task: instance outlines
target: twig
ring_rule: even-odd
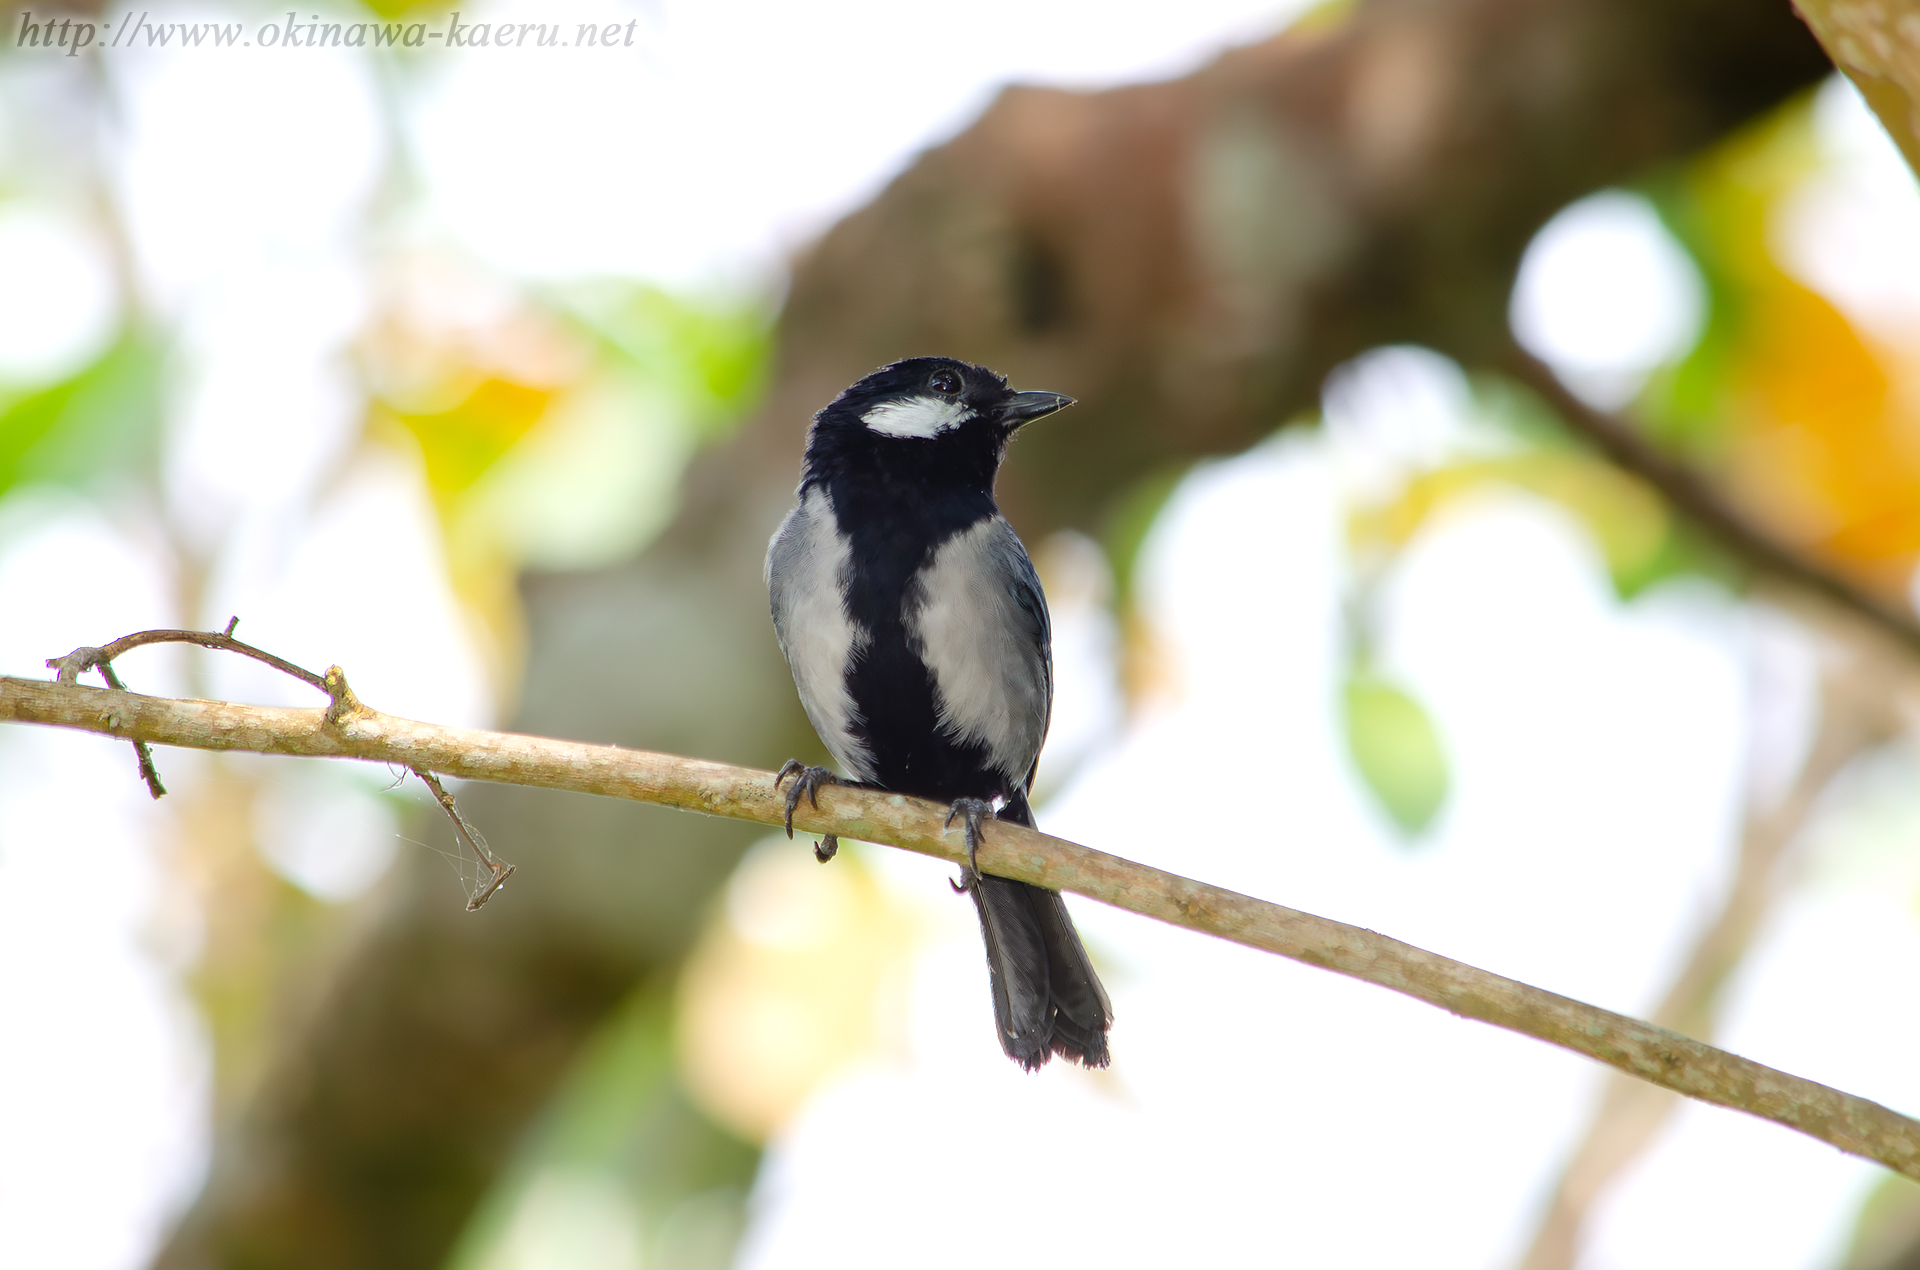
[[[232,637],[240,618],[233,616],[221,633],[160,628],[131,634],[101,647],[82,646],[62,658],[48,658],[44,664],[57,671],[57,683],[77,686],[79,674],[97,668],[112,689],[126,691],[111,664],[113,659],[136,648],[160,643],[188,643],[213,650],[232,652],[258,660],[325,693],[330,701],[323,718],[335,726],[363,709],[339,665],[331,666],[323,676]],[[430,772],[414,766],[413,772],[423,780],[452,822],[459,838],[471,849],[490,874],[468,897],[467,911],[477,911],[508,880],[515,868],[496,857],[488,848],[483,837],[458,813],[452,796]],[[132,740],[141,773],[154,800],[166,795],[147,742],[137,738]]]
[[[77,684],[79,675],[96,667],[111,688],[126,690],[111,664],[114,658],[139,647],[160,643],[190,643],[213,649],[235,652],[259,660],[328,693],[331,699],[338,700],[325,679],[276,656],[232,638],[239,619],[236,614],[221,633],[161,629],[138,632],[101,647],[82,646],[62,658],[48,658],[44,664],[57,671],[58,683]],[[148,745],[136,739],[133,743],[140,773],[153,799],[157,800],[166,794]]]
[[[1613,463],[1645,479],[1677,510],[1738,557],[1754,567],[1819,596],[1866,621],[1912,653],[1920,653],[1920,622],[1799,550],[1776,539],[1752,523],[1701,476],[1661,451],[1628,422],[1591,406],[1567,389],[1547,366],[1514,345],[1508,352],[1507,370],[1546,400],[1567,424],[1594,443]]]
[[[478,886],[468,899],[467,910],[473,912],[481,908],[514,872],[514,866],[505,863],[493,855],[482,836],[468,823],[457,809],[453,797],[432,772],[420,767],[412,767],[412,772],[425,783],[451,821],[458,836],[467,845],[490,872],[490,878]]]
[[[1675,1092],[1768,1119],[1920,1180],[1920,1123],[1865,1099],[1772,1069],[1665,1029],[1472,967],[1369,931],[1136,864],[1008,822],[992,821],[980,850],[980,865],[990,872],[1088,898],[1383,986],[1453,1012],[1558,1045]],[[151,698],[109,689],[0,677],[0,720],[46,724],[189,748],[354,758],[480,780],[611,796],[779,827],[785,820],[784,798],[774,790],[772,773],[614,747],[441,726],[387,716],[363,707],[334,723],[321,711]],[[804,830],[904,848],[959,864],[967,857],[963,841],[941,830],[947,808],[924,800],[850,786],[825,786],[817,809],[804,802],[794,820]]]
[[[77,683],[79,674],[101,666],[135,648],[162,643],[188,643],[215,650],[232,652],[258,660],[333,697],[334,693],[327,678],[231,637],[239,618],[233,617],[223,632],[160,629],[138,632],[121,638],[101,648],[81,647],[64,657],[47,659],[46,666],[58,670],[58,681],[67,684]]]
[[[132,743],[136,756],[139,771],[148,788],[151,797],[156,800],[166,795],[167,791],[160,778],[149,746],[144,741],[136,740]],[[110,687],[117,690],[126,690],[110,663],[103,660],[97,666]]]

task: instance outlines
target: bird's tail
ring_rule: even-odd
[[[971,888],[985,941],[997,1028],[1004,1052],[1031,1072],[1046,1063],[1054,1052],[1091,1068],[1108,1066],[1107,1032],[1113,1019],[1111,1006],[1059,892],[992,875],[982,875]],[[996,817],[1034,827],[1033,817],[1024,799],[1014,799]]]

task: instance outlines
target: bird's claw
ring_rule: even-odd
[[[842,783],[834,773],[823,767],[805,765],[794,759],[789,759],[776,774],[774,785],[776,791],[789,776],[795,778],[785,794],[784,823],[789,840],[793,837],[793,815],[803,795],[814,808],[818,808],[817,791],[821,785]],[[837,854],[838,840],[836,835],[824,835],[814,849],[815,858],[821,863],[829,862]]]
[[[963,882],[954,884],[957,891],[970,891],[980,875],[976,858],[981,840],[981,827],[985,818],[991,814],[992,807],[982,799],[962,798],[953,801],[942,829],[950,828],[956,816],[963,819],[968,856],[968,872]]]

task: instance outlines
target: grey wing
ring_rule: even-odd
[[[1012,542],[1015,567],[1014,597],[1038,646],[1038,661],[1045,704],[1038,743],[1025,777],[1026,785],[1030,790],[1037,771],[1038,752],[1050,727],[1052,680],[1050,615],[1038,575],[1023,545],[1009,526],[1006,535]]]
[[[1030,781],[1050,720],[1052,685],[1049,618],[1038,578],[1019,538],[1004,520],[994,515],[944,542],[919,577],[907,629],[917,652],[933,672],[940,725],[953,736],[985,746],[993,764],[1013,788],[1024,790]]]
[[[771,612],[777,640],[790,665],[801,702],[818,736],[846,775],[858,780],[874,780],[871,756],[851,731],[858,715],[845,678],[851,659],[868,641],[867,632],[847,616],[842,588],[851,548],[839,531],[827,497],[816,488],[805,492],[799,506],[786,518],[770,543],[766,569]]]

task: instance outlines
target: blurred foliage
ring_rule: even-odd
[[[540,295],[514,295],[478,329],[448,325],[398,300],[364,343],[362,361],[372,392],[365,435],[371,442],[417,455],[440,524],[450,580],[473,621],[501,700],[510,700],[519,680],[523,642],[517,580],[523,568],[599,568],[631,556],[672,517],[680,474],[698,448],[723,436],[759,401],[771,355],[771,309],[760,297],[694,301],[643,284],[604,281]]]
[[[1920,1245],[1920,1186],[1900,1175],[1888,1174],[1868,1193],[1856,1221],[1850,1246],[1835,1270],[1906,1270],[1914,1264],[1913,1250]]]
[[[1892,596],[1903,599],[1920,557],[1920,445],[1910,404],[1916,361],[1854,326],[1836,305],[1792,276],[1779,255],[1778,217],[1822,163],[1809,94],[1650,185],[1649,196],[1706,281],[1710,303],[1702,336],[1682,358],[1652,375],[1631,413],[1661,444],[1707,475],[1762,527]],[[1423,529],[1454,507],[1499,489],[1524,491],[1565,509],[1589,534],[1623,599],[1681,573],[1731,577],[1730,561],[1674,516],[1650,488],[1596,456],[1523,388],[1484,376],[1474,386],[1475,416],[1494,426],[1491,445],[1461,450],[1410,471],[1385,496],[1361,503],[1350,515],[1350,538],[1368,587]],[[1443,799],[1445,762],[1436,731],[1410,696],[1360,670],[1344,694],[1349,747],[1362,778],[1397,825],[1416,833]]]
[[[671,518],[683,469],[700,447],[722,438],[759,402],[771,356],[771,308],[761,296],[686,299],[653,287],[611,280],[505,295],[434,264],[423,266],[430,292],[424,301],[402,284],[362,345],[361,364],[370,389],[365,442],[414,459],[439,523],[449,577],[491,658],[501,700],[511,700],[521,676],[520,575],[528,568],[596,569],[627,559]],[[587,1270],[727,1265],[740,1229],[759,1149],[711,1112],[762,1097],[731,1072],[707,1072],[697,1100],[683,1079],[686,989],[653,983],[601,1030],[468,1227],[452,1264],[465,1270],[513,1270],[557,1264]],[[872,993],[861,988],[884,955],[864,962],[842,958],[812,980],[813,986],[855,996],[870,1015]],[[805,1076],[804,1093],[825,1071],[789,1045],[754,1050],[765,1062]],[[482,298],[457,309],[468,320],[448,322],[432,290]],[[865,876],[848,866],[825,880],[838,894]],[[836,948],[865,929],[857,920],[836,931]],[[791,965],[821,967],[803,949]]]
[[[393,417],[419,443],[429,491],[443,515],[543,417],[554,395],[553,391],[488,377],[451,410],[425,414],[394,413]]]
[[[718,439],[749,414],[761,399],[771,366],[773,309],[757,296],[695,303],[652,286],[603,281],[562,291],[556,296],[559,307],[602,343],[603,351],[646,377],[679,406],[686,425],[702,443]]]
[[[449,580],[473,621],[478,644],[487,654],[499,695],[518,678],[521,650],[520,616],[514,581],[517,563],[494,534],[465,532],[472,493],[483,477],[541,420],[554,396],[553,390],[489,376],[449,410],[410,414],[374,401],[368,430],[373,436],[402,430],[417,448],[423,466],[426,489],[440,518]]]
[[[213,1069],[216,1116],[223,1120],[238,1113],[275,1056],[274,1045],[290,1015],[306,1004],[306,993],[320,982],[314,957],[329,946],[345,919],[345,910],[307,894],[271,870],[257,848],[256,804],[264,771],[258,763],[211,755],[196,780],[176,782],[172,854],[173,874],[188,889],[200,924],[201,953],[188,979],[218,1059]]]
[[[1440,735],[1429,715],[1414,696],[1362,664],[1349,673],[1342,693],[1347,751],[1367,787],[1402,834],[1412,839],[1424,833],[1445,803],[1450,783],[1450,769]]]
[[[1118,680],[1125,699],[1136,707],[1171,690],[1175,677],[1161,641],[1135,600],[1134,586],[1140,553],[1155,522],[1192,468],[1185,463],[1158,471],[1135,483],[1111,501],[1098,543],[1105,554],[1113,584],[1112,604],[1118,616],[1119,650]]]
[[[776,836],[745,856],[681,975],[675,1040],[683,1080],[702,1108],[743,1137],[763,1141],[784,1125],[821,1083],[853,1059],[875,1048],[877,1015],[888,975],[912,965],[915,924],[877,883],[855,850],[843,850],[831,869],[822,869],[806,848]]]
[[[554,1265],[576,1270],[637,1270],[652,1265],[687,1270],[719,1270],[729,1264],[745,1219],[745,1198],[758,1162],[758,1149],[720,1129],[691,1103],[674,1073],[671,989],[656,983],[642,986],[592,1041],[466,1232],[450,1263],[451,1270],[531,1270]]]
[[[1901,355],[1855,327],[1835,305],[1790,275],[1778,256],[1776,222],[1780,209],[1820,165],[1809,98],[1802,99],[1723,144],[1653,191],[1668,224],[1695,259],[1710,287],[1710,317],[1701,342],[1679,366],[1655,380],[1638,411],[1660,439],[1714,471],[1743,507],[1772,530],[1890,595],[1901,596],[1920,556],[1920,446],[1913,443],[1914,419],[1898,380],[1913,373]]]
[[[1126,604],[1130,598],[1132,582],[1139,553],[1160,513],[1191,469],[1183,463],[1155,473],[1135,483],[1113,500],[1106,517],[1101,540],[1119,590],[1119,603]]]
[[[1674,516],[1664,499],[1637,478],[1610,463],[1568,430],[1528,388],[1501,376],[1483,373],[1472,381],[1474,418],[1494,427],[1480,439],[1491,444],[1453,454],[1438,464],[1414,468],[1385,498],[1358,503],[1348,521],[1350,546],[1376,575],[1436,519],[1473,501],[1504,491],[1531,494],[1564,509],[1584,529],[1601,556],[1617,596],[1628,600],[1677,575],[1706,575],[1728,581],[1733,576],[1728,558],[1686,522]]]
[[[64,381],[17,397],[0,408],[0,496],[17,485],[50,484],[73,488],[94,488],[122,477],[150,484],[157,471],[162,422],[161,395],[162,351],[152,339],[129,330],[92,363]]]
[[[1782,206],[1817,168],[1820,158],[1805,97],[1653,184],[1649,194],[1708,284],[1708,316],[1701,338],[1681,361],[1654,374],[1633,413],[1665,446],[1708,473],[1760,524],[1896,597],[1903,594],[1920,554],[1920,454],[1911,413],[1896,390],[1903,359],[1859,330],[1829,301],[1794,278],[1777,258],[1775,221]],[[1475,387],[1481,416],[1500,425],[1513,446],[1496,455],[1468,454],[1415,474],[1388,501],[1359,510],[1353,522],[1356,542],[1396,552],[1441,511],[1489,487],[1519,488],[1565,507],[1592,535],[1623,598],[1679,572],[1725,573],[1725,562],[1671,517],[1657,496],[1574,441],[1528,395],[1498,380],[1484,379]]]
[[[1669,516],[1663,502],[1644,485],[1593,455],[1569,448],[1544,447],[1495,456],[1470,458],[1413,476],[1393,502],[1359,512],[1352,531],[1358,538],[1396,550],[1404,548],[1438,511],[1473,493],[1493,487],[1519,489],[1554,502],[1572,513],[1591,535],[1602,554],[1617,588],[1627,597],[1666,574],[1671,566]]]
[[[430,15],[437,16],[446,13],[446,5],[438,0],[361,0],[366,9],[380,18],[394,20],[414,16]]]

